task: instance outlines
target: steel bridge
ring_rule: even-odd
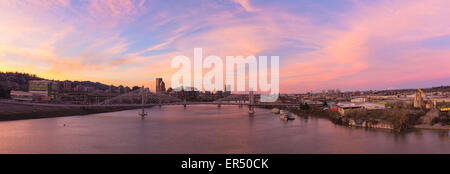
[[[215,105],[219,108],[223,105],[235,105],[240,107],[247,106],[249,114],[255,114],[254,107],[299,107],[300,105],[296,103],[285,103],[271,102],[269,103],[256,101],[260,96],[251,91],[247,94],[233,94],[226,97],[217,100],[212,102],[187,102],[186,100],[182,101],[181,99],[164,94],[152,93],[148,91],[142,90],[145,88],[141,88],[141,90],[137,90],[108,99],[101,103],[97,104],[57,104],[35,103],[31,103],[8,101],[0,101],[0,102],[7,103],[27,105],[38,106],[58,107],[71,108],[113,108],[117,107],[126,108],[142,108],[142,113],[138,114],[144,117],[148,114],[144,112],[144,108],[156,106],[166,106],[181,105],[184,107],[191,105]]]

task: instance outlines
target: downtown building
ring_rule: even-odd
[[[165,84],[162,78],[156,78],[156,83],[155,92],[158,93],[166,93],[164,92],[166,91]]]

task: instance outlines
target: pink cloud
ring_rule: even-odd
[[[233,0],[234,2],[238,4],[247,11],[249,12],[253,12],[257,10],[252,6],[250,5],[250,1],[248,0]]]
[[[226,56],[273,55],[284,54],[281,58],[281,84],[282,92],[302,92],[330,88],[369,88],[375,86],[389,86],[402,82],[413,82],[418,79],[448,78],[450,74],[446,67],[449,63],[449,52],[423,48],[417,42],[436,37],[450,35],[450,23],[446,22],[450,16],[450,2],[445,0],[423,1],[383,1],[372,2],[354,1],[354,10],[342,13],[332,19],[341,26],[316,23],[309,17],[281,10],[281,6],[256,6],[257,1],[233,0],[240,8],[234,9],[219,10],[206,14],[202,11],[189,10],[178,12],[165,9],[155,12],[150,10],[149,2],[142,0],[119,0],[89,1],[79,9],[72,7],[68,1],[12,1],[6,0],[0,2],[0,25],[6,27],[0,27],[0,61],[10,67],[23,67],[39,73],[60,78],[91,78],[106,82],[117,83],[127,81],[134,84],[144,82],[135,78],[136,72],[146,77],[164,77],[169,87],[170,76],[176,70],[168,69],[170,61],[175,55],[185,55],[192,57],[194,47],[202,47],[205,52],[204,56],[211,55]],[[122,36],[123,29],[144,14],[154,13],[155,18],[138,22],[146,23],[144,31],[153,31],[161,27],[168,32],[161,35],[157,41],[149,40],[149,44],[133,51],[128,50],[134,41]],[[292,46],[306,45],[310,51],[292,49],[285,53],[286,40],[294,40],[302,43],[288,43]],[[169,53],[147,56],[142,55],[167,49],[175,50]],[[202,9],[217,9],[218,4],[209,2]],[[73,54],[67,53],[79,45],[88,45]],[[24,63],[15,63],[6,55],[14,55]],[[173,29],[163,27],[172,23],[178,24]],[[64,11],[70,11],[75,16],[64,16]],[[41,62],[38,67],[25,61]],[[115,78],[104,78],[108,76]]]
[[[412,43],[425,39],[450,34],[450,23],[443,22],[450,16],[449,12],[445,7],[450,5],[449,1],[394,1],[385,1],[377,5],[360,3],[357,10],[341,20],[350,28],[348,30],[331,32],[331,37],[321,42],[323,48],[305,55],[314,59],[288,66],[282,74],[289,76],[295,76],[297,78],[284,81],[285,86],[301,85],[313,83],[318,83],[324,86],[313,85],[314,88],[330,88],[345,87],[356,88],[360,85],[366,84],[390,85],[404,81],[410,81],[450,76],[449,71],[442,66],[449,63],[448,52],[439,52],[422,48],[416,45],[408,46],[403,50],[397,50],[393,57],[383,57],[383,52],[390,52],[389,48],[385,48],[386,45]],[[373,64],[374,60],[385,61],[381,64]],[[400,62],[392,62],[393,58],[403,60]],[[335,80],[345,77],[345,81]],[[334,81],[328,84],[327,81]],[[289,86],[284,89],[289,90]],[[331,30],[325,28],[322,30]],[[371,86],[363,86],[369,88]]]

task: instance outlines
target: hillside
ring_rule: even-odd
[[[28,82],[31,80],[48,80],[50,79],[45,79],[37,76],[33,74],[22,73],[18,72],[0,72],[0,98],[5,97],[9,90],[20,90],[24,91],[28,90]],[[102,90],[106,90],[111,86],[97,82],[85,81],[69,81],[72,82],[72,87],[74,87],[78,85],[82,85],[86,87],[92,87],[96,89]],[[114,86],[113,86],[113,88],[118,88]]]

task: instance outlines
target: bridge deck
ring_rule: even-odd
[[[168,103],[154,104],[156,103],[150,104],[99,104],[87,105],[65,104],[55,104],[37,103],[21,102],[1,100],[0,103],[16,104],[25,105],[41,106],[62,107],[145,107],[158,106],[163,105],[161,106],[170,105],[222,105],[250,105],[249,103],[245,103],[213,102],[182,102]],[[274,103],[256,103],[251,106],[299,106],[299,104]]]

